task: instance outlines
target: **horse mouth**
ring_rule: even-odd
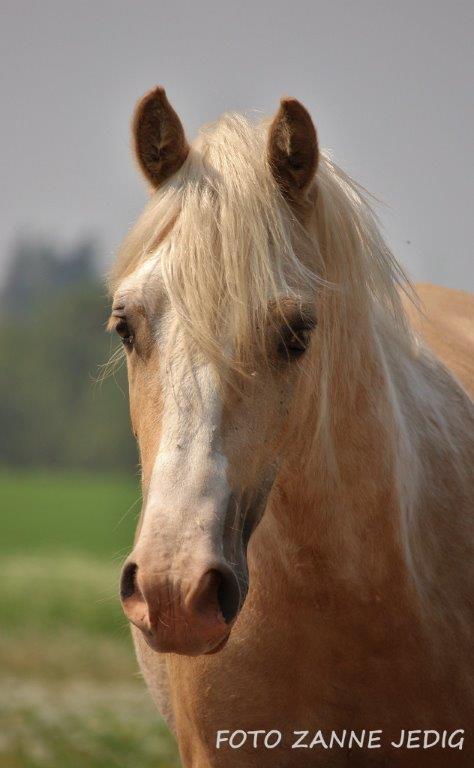
[[[215,647],[207,651],[204,655],[211,655],[219,653],[225,646],[227,643],[229,639],[231,633],[229,630],[229,633],[220,641],[219,641]]]

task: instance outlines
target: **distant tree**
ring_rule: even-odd
[[[62,291],[79,283],[97,280],[96,261],[96,246],[92,240],[84,240],[67,250],[61,250],[55,245],[44,240],[39,241],[28,238],[20,238],[13,247],[13,255],[2,293],[1,314],[12,315],[19,318],[26,318],[36,309],[37,305]]]
[[[136,448],[130,435],[126,389],[127,385],[123,370],[99,384],[100,367],[110,356],[113,343],[104,330],[108,311],[105,291],[95,271],[95,252],[90,242],[73,248],[68,258],[57,250],[23,245],[18,251],[3,293],[0,327],[0,463],[16,466],[50,466],[98,470],[119,470],[136,464]]]

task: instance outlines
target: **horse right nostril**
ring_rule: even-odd
[[[123,601],[133,596],[136,591],[137,586],[136,583],[136,576],[138,568],[137,563],[130,562],[123,568],[120,585],[120,596]]]

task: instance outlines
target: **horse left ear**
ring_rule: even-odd
[[[272,172],[284,195],[292,202],[300,202],[315,174],[319,155],[317,136],[313,122],[307,110],[298,100],[291,98],[281,99],[280,107],[270,126],[268,144],[268,158]]]
[[[189,148],[180,119],[168,100],[164,88],[156,87],[140,100],[135,110],[132,127],[135,154],[142,171],[153,187],[157,188],[178,171],[188,155]]]

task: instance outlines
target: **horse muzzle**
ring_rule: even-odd
[[[144,549],[137,547],[124,566],[121,579],[120,592],[123,609],[130,622],[141,630],[146,641],[153,650],[160,652],[170,652],[192,656],[213,653],[224,647],[245,598],[246,588],[231,567],[224,559],[215,557],[202,557],[186,558],[186,567],[178,570],[167,567]]]

